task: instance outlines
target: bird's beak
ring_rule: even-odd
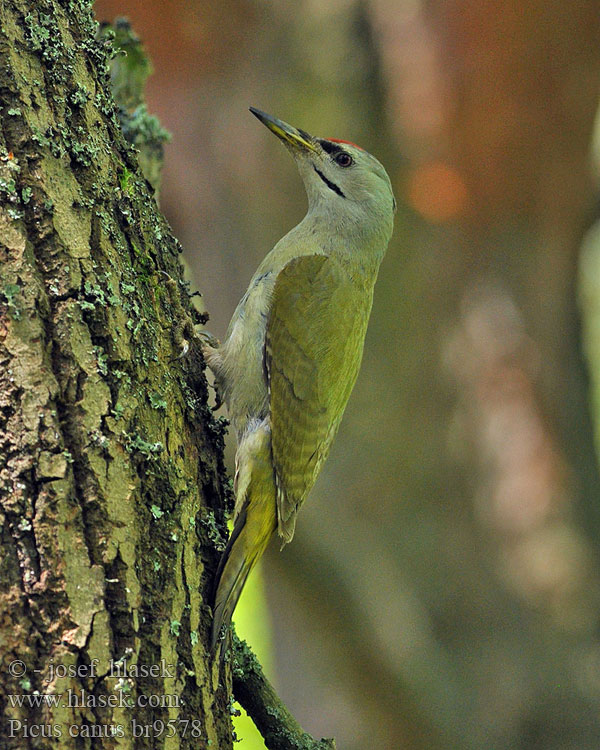
[[[312,141],[312,137],[308,133],[301,131],[286,123],[253,107],[249,107],[250,111],[267,127],[285,143],[297,149],[308,150],[314,152],[318,151]]]

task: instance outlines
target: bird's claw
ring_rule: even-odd
[[[210,332],[202,330],[204,331],[196,331],[196,335],[201,341],[201,345],[203,350],[208,347],[214,349],[218,349],[220,346],[220,341],[213,335]]]
[[[215,350],[220,349],[220,341],[208,331],[196,331],[196,336],[200,339],[202,352],[205,360],[210,369],[214,370],[214,364],[211,360],[215,357]],[[212,412],[217,410],[222,406],[223,400],[216,376],[213,386],[215,393],[215,404],[212,408]]]
[[[197,337],[193,321],[182,305],[179,293],[179,288],[177,282],[165,271],[159,268],[158,272],[166,277],[166,287],[173,307],[175,323],[172,333],[173,343],[179,350],[179,354],[171,361],[176,361],[186,356],[190,347],[190,340]]]
[[[215,403],[213,407],[211,407],[211,411],[216,411],[224,404],[222,397],[220,389],[215,383],[213,386],[215,394]]]

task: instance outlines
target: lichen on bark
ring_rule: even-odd
[[[230,747],[231,737],[228,703],[205,647],[211,614],[205,600],[223,530],[222,500],[228,493],[222,462],[223,424],[211,416],[198,348],[192,343],[189,355],[178,359],[182,315],[194,317],[181,276],[180,247],[157,208],[152,190],[140,170],[134,148],[123,137],[110,92],[110,39],[98,35],[89,2],[7,0],[0,9],[0,86],[2,102],[0,140],[0,532],[3,553],[0,564],[0,691],[4,720],[0,732],[5,747],[114,747],[110,732],[116,731],[120,747]],[[64,697],[56,707],[14,706],[9,696],[36,692]],[[153,722],[200,721],[199,736],[162,733]],[[163,664],[159,674],[127,677],[113,667],[124,660],[131,669]],[[86,705],[74,704],[84,690],[91,697]],[[101,697],[117,696],[117,705],[102,705]],[[151,727],[134,740],[131,727]],[[9,666],[22,663],[24,674],[11,674]]]

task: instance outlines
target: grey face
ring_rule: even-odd
[[[315,137],[255,108],[250,108],[251,112],[284,142],[294,157],[305,184],[309,200],[309,206],[331,204],[331,209],[341,215],[350,214],[355,219],[374,217],[384,217],[389,214],[390,221],[396,208],[390,180],[384,168],[376,158],[353,143]]]

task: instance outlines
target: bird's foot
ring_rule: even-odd
[[[194,340],[198,341],[205,361],[212,371],[214,370],[215,360],[219,355],[220,342],[215,336],[206,330],[197,331],[191,316],[183,307],[177,282],[163,270],[159,272],[166,277],[166,285],[173,310],[174,325],[172,331],[173,342],[179,353],[174,361],[187,355],[190,347],[190,341]],[[221,407],[223,401],[218,384],[216,381],[214,385],[215,395],[215,404],[212,408],[213,412]]]
[[[218,410],[223,403],[221,391],[218,378],[218,364],[220,361],[220,341],[208,331],[203,330],[195,333],[200,342],[202,351],[206,364],[215,376],[213,386],[215,393],[215,404],[212,408],[212,412]]]
[[[213,349],[218,349],[220,346],[220,341],[213,335],[207,331],[203,330],[196,332],[196,337],[200,339],[203,351],[208,348]]]
[[[221,390],[218,386],[216,382],[212,385],[215,393],[215,403],[211,410],[216,411],[222,406],[224,402],[222,397]]]
[[[166,277],[166,287],[172,307],[174,324],[172,331],[172,338],[175,346],[179,352],[175,360],[183,358],[189,352],[190,341],[198,337],[195,330],[195,325],[190,315],[184,308],[182,304],[178,284],[167,272],[161,270],[158,272]]]

